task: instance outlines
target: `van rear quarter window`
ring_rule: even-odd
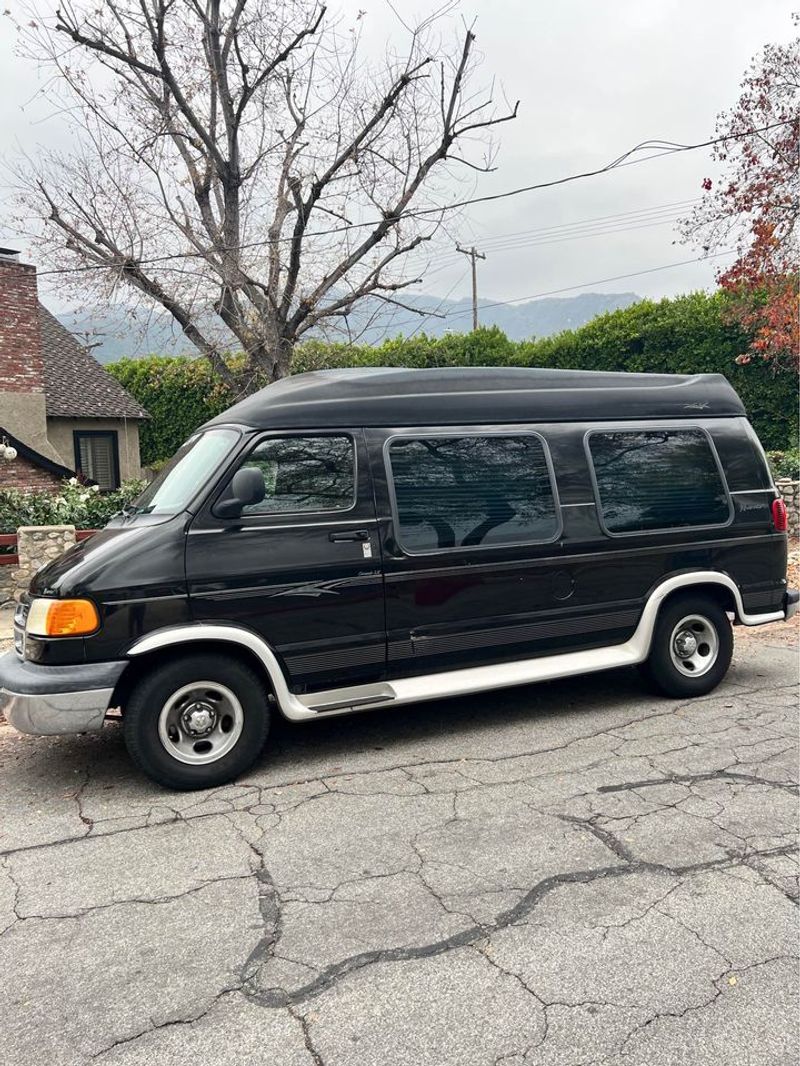
[[[559,533],[560,520],[544,443],[536,434],[512,435],[458,435],[397,438],[390,441],[388,451],[398,519],[398,539],[406,551],[419,553],[451,549],[488,547],[549,541]]]
[[[629,533],[726,524],[730,517],[730,502],[715,453],[706,434],[698,429],[665,429],[607,432],[593,431],[588,434],[588,447],[594,474],[599,507],[604,527],[611,533]]]

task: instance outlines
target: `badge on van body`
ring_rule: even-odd
[[[363,555],[364,558],[372,558],[372,549],[371,542],[367,541],[362,543]]]

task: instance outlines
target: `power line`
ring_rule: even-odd
[[[698,200],[687,200],[681,205],[626,212],[618,216],[599,217],[581,222],[566,222],[559,226],[542,226],[537,229],[523,229],[506,233],[499,233],[494,237],[487,237],[481,241],[482,245],[502,243],[512,240],[558,237],[568,237],[573,233],[585,230],[602,229],[632,225],[680,216]]]
[[[665,217],[639,223],[639,224],[586,230],[547,239],[532,239],[516,241],[512,239],[494,246],[483,245],[493,254],[527,248],[544,246],[572,241],[589,239],[595,237],[612,236],[619,234],[660,226],[673,224],[680,218],[680,214],[672,214]],[[454,253],[448,253],[438,259],[436,270],[444,269],[458,258]]]
[[[617,235],[661,226],[674,224],[680,216],[671,217],[639,225],[617,227],[604,230],[597,230],[574,234],[548,240],[533,240],[517,242],[507,242],[506,244],[488,248],[489,252],[494,255],[534,248],[538,248],[573,241],[582,241],[598,237],[613,237]],[[426,271],[426,280],[444,271],[451,270],[458,258],[457,254],[449,253],[437,258],[436,264],[433,268]]]
[[[558,186],[573,181],[592,177],[627,166],[633,165],[666,155],[690,151],[728,141],[739,140],[756,133],[761,133],[780,126],[790,124],[795,120],[784,120],[761,127],[752,128],[739,134],[723,136],[692,144],[653,140],[642,142],[626,152],[615,160],[603,167],[563,178],[521,187],[496,194],[490,194],[447,205],[448,210],[479,203],[490,202],[518,195],[522,193]],[[636,158],[630,158],[640,151],[646,151],[653,148],[653,154]],[[437,209],[429,208],[416,212],[416,217],[425,214],[435,213]]]
[[[699,197],[687,200],[641,209],[585,219],[550,227],[543,227],[485,238],[481,245],[492,253],[537,245],[625,232],[676,221],[687,207],[698,202]],[[426,271],[426,278],[447,270],[459,259],[456,250],[437,254],[434,266]]]
[[[702,262],[735,253],[732,248],[721,252],[655,267],[580,284],[568,286],[557,289],[508,300],[495,301],[481,305],[481,310],[523,302],[597,285],[644,275],[663,270],[698,262]],[[471,308],[444,312],[444,318],[457,316],[470,313]]]
[[[589,178],[667,155],[691,151],[729,141],[739,140],[756,133],[760,133],[788,124],[794,120],[784,120],[748,130],[736,135],[722,136],[691,144],[653,140],[641,142],[605,166],[556,179],[524,186],[494,194],[489,194],[443,205],[404,212],[398,219],[421,218],[431,215],[439,215],[471,205],[496,201],[513,197],[529,192],[550,188]],[[385,215],[380,218],[317,231],[308,231],[303,235],[303,239],[314,236],[330,236],[362,228],[372,228],[387,220]],[[39,276],[47,276],[86,272],[101,269],[124,269],[125,263],[100,263],[87,266],[42,271]],[[188,258],[203,258],[203,252],[184,252],[155,257],[135,259],[136,265],[146,265]],[[294,241],[294,236],[283,236],[240,244],[236,250],[242,251],[247,249]],[[632,158],[636,153],[655,149],[651,154]]]
[[[638,216],[658,214],[668,211],[681,211],[701,199],[696,197],[690,199],[628,211],[558,224],[553,226],[541,227],[529,230],[517,231],[511,234],[502,234],[483,239],[482,243],[487,244],[506,237],[517,235],[535,235],[604,223],[612,224],[617,221],[634,220]]]

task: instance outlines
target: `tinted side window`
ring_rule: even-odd
[[[256,515],[307,512],[324,512],[346,510],[353,505],[355,497],[355,466],[353,442],[349,437],[299,437],[273,438],[260,442],[242,463],[242,467],[257,467],[264,475],[266,493],[263,501],[245,508],[243,514]]]
[[[535,435],[434,437],[395,440],[390,443],[389,454],[399,523],[398,537],[403,547],[412,553],[463,547],[487,547],[549,540],[558,533],[559,523],[543,442]]]
[[[589,448],[596,478],[603,521],[609,532],[629,532],[723,524],[729,519],[729,503],[716,460],[706,435],[697,429],[652,431],[593,432],[589,436]]]

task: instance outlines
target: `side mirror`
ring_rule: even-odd
[[[262,471],[256,467],[243,467],[236,472],[231,481],[226,497],[219,501],[214,508],[214,512],[218,517],[227,518],[235,518],[241,516],[244,507],[259,503],[264,499],[266,492],[264,477]]]

